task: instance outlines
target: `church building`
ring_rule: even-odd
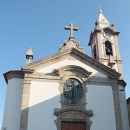
[[[128,114],[125,94],[125,90],[126,84],[123,77],[122,62],[119,50],[118,39],[119,32],[116,29],[115,24],[110,24],[106,17],[104,16],[102,11],[100,9],[99,15],[96,21],[94,30],[90,33],[89,46],[91,50],[92,56],[85,54],[83,49],[75,39],[74,35],[74,31],[78,31],[78,28],[71,24],[64,29],[70,31],[70,35],[67,41],[66,40],[60,48],[59,47],[59,52],[52,56],[38,60],[39,61],[32,62],[33,56],[32,48],[28,50],[26,56],[26,64],[19,70],[12,70],[5,73],[4,75],[7,85],[7,93],[4,114],[3,121],[2,130],[130,130],[129,127]]]

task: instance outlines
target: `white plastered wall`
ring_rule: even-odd
[[[57,130],[56,125],[54,121],[56,118],[53,113],[55,108],[60,108],[60,99],[59,84],[58,82],[36,81],[32,81],[31,83],[30,90],[29,107],[28,126],[28,130],[44,129],[45,130]],[[45,74],[50,73],[55,69],[57,69],[61,67],[69,65],[73,65],[81,67],[85,69],[90,72],[92,72],[91,76],[104,77],[106,78],[107,76],[103,74],[92,68],[84,63],[77,60],[78,59],[72,60],[68,59],[64,59],[64,60],[58,62],[47,66],[37,70],[37,72]],[[97,105],[96,107],[99,105],[97,104],[95,105]],[[90,109],[94,109],[93,107]]]
[[[14,78],[8,81],[7,91],[6,100],[4,114],[3,123],[2,127],[4,130],[4,128],[8,130],[19,130],[20,125],[20,121],[21,107],[22,91],[23,80],[22,79]]]
[[[92,75],[90,76],[104,77],[105,77],[107,76],[97,71],[91,67],[82,62],[81,62],[78,60],[77,59],[73,60],[66,59],[61,61],[48,66],[38,70],[37,71],[41,73],[50,73],[55,69],[57,69],[64,66],[68,65],[72,65],[79,66],[85,69],[90,72],[92,72]]]
[[[111,86],[107,86],[91,85],[87,85],[87,89],[86,98],[87,103],[86,108],[89,109],[93,110],[94,115],[91,119],[93,123],[92,122],[91,129],[92,130],[116,130],[115,115],[114,108],[113,95]]]
[[[60,93],[58,88],[59,84],[60,83],[54,82],[44,82],[32,81],[31,83],[30,90],[29,107],[28,124],[28,130],[57,130],[56,125],[54,122],[55,118],[53,111],[54,113],[54,108],[60,108]]]

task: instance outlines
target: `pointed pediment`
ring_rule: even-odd
[[[58,53],[52,56],[45,59],[42,59],[32,63],[24,65],[22,68],[22,70],[28,70],[26,69],[33,70],[34,70],[34,72],[42,73],[47,74],[54,72],[54,70],[61,68],[63,68],[65,66],[78,66],[84,69],[86,69],[86,71],[94,73],[91,75],[95,76],[99,76],[104,77],[106,76],[104,75],[113,77],[117,78],[121,75],[114,70],[106,66],[92,58],[85,54],[80,51],[79,51],[74,48],[73,49],[61,52]]]

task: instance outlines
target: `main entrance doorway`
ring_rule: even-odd
[[[84,122],[68,122],[70,121],[66,122],[68,121],[63,122],[65,121],[61,122],[61,130],[86,130],[86,123]]]

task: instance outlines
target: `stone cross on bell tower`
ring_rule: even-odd
[[[70,26],[65,26],[64,29],[66,30],[70,30],[70,35],[69,39],[74,38],[74,31],[78,31],[78,28],[74,26],[73,25],[71,22]]]

